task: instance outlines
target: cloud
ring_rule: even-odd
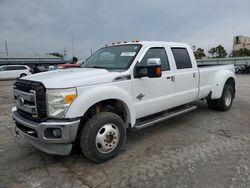
[[[10,0],[0,0],[0,18],[1,22],[0,31],[0,54],[4,49],[4,40],[7,40],[10,53],[15,53],[32,54],[35,52],[41,54],[54,51],[61,51],[66,48],[70,57],[72,52],[72,45],[71,38],[74,33],[74,43],[75,55],[81,58],[87,57],[90,53],[90,48],[96,49],[114,41],[139,39],[146,40],[181,41],[203,48],[207,50],[211,47],[221,44],[225,46],[228,51],[231,50],[233,37],[235,35],[250,35],[250,26],[248,23],[250,2],[246,0],[239,1],[227,0],[222,0],[218,1],[214,0],[206,1],[192,0],[186,1],[162,0],[148,1],[133,0],[121,1],[113,0],[105,1],[87,0],[83,1],[79,0],[45,0],[41,1],[23,0],[16,1]]]

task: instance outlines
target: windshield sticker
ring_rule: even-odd
[[[123,52],[122,51],[121,56],[135,56],[136,52]]]

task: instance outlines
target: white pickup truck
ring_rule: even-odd
[[[71,151],[73,144],[79,143],[83,154],[88,158],[96,162],[103,162],[116,156],[124,144],[126,136],[126,129],[137,130],[170,118],[190,111],[196,108],[191,102],[206,98],[209,108],[221,111],[229,110],[235,96],[235,77],[233,65],[207,65],[197,66],[192,50],[188,45],[184,43],[137,41],[114,44],[101,48],[85,61],[81,68],[75,69],[57,70],[24,77],[15,82],[14,89],[15,106],[12,110],[12,115],[15,122],[17,132],[22,134],[35,147],[49,154],[68,155]]]

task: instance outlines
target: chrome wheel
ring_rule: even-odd
[[[104,153],[108,153],[114,150],[118,144],[119,142],[119,138],[120,136],[118,127],[114,124],[104,124],[99,130],[96,136],[96,148],[97,148],[99,152]]]
[[[232,99],[232,94],[230,90],[226,90],[225,97],[225,104],[226,106],[230,106]]]

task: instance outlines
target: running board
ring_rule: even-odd
[[[168,112],[170,111],[168,111],[161,113],[161,115],[154,116],[154,117],[147,120],[136,122],[135,126],[131,129],[134,130],[139,130],[144,128],[155,124],[166,120],[174,117],[194,110],[197,109],[197,106],[186,106],[182,108],[174,111]]]

